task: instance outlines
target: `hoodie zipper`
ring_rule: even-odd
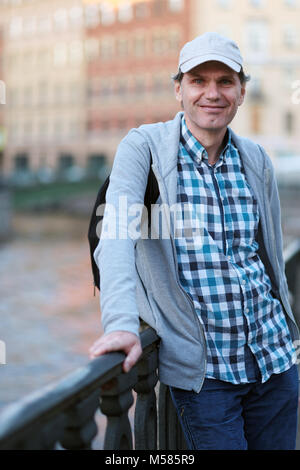
[[[191,306],[194,316],[196,322],[199,329],[202,342],[204,346],[204,351],[205,355],[204,360],[204,368],[205,370],[201,381],[200,388],[201,389],[204,381],[207,365],[207,349],[205,337],[204,333],[203,328],[199,320],[191,297],[185,290],[182,286],[179,280],[178,270],[178,266],[176,253],[176,249],[174,239],[172,235],[170,227],[169,228],[170,238],[172,246],[173,255],[175,267],[176,279],[179,288],[181,292],[185,295],[189,302]],[[153,163],[152,165],[152,169],[160,187],[163,187],[165,193],[166,193],[163,181],[157,169]],[[165,206],[163,206],[164,210],[165,212]],[[161,190],[160,193],[161,196]]]

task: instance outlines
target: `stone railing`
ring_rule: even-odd
[[[128,449],[143,450],[186,450],[186,445],[169,392],[168,387],[158,382],[157,372],[159,344],[159,338],[150,327],[141,332],[143,353],[138,363],[126,375],[122,371],[122,364],[125,356],[121,353],[110,353],[94,359],[56,383],[47,386],[4,408],[0,415],[0,449],[93,449],[94,440],[101,431],[97,425],[95,415],[100,410],[107,418],[103,448],[109,450],[124,450]],[[291,300],[298,324],[300,319],[300,241],[296,241],[285,249],[286,272],[291,293]],[[134,403],[136,397],[134,412],[134,423],[131,427],[128,413]]]

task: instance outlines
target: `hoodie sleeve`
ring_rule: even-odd
[[[105,334],[115,331],[129,331],[139,336],[139,315],[136,299],[136,283],[135,248],[136,242],[140,235],[139,231],[141,215],[150,166],[150,154],[148,145],[139,133],[133,130],[121,142],[116,153],[110,178],[109,186],[107,191],[101,237],[94,254],[94,258],[100,271],[100,302],[102,325]]]

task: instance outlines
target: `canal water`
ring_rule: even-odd
[[[26,214],[14,216],[14,235],[10,241],[0,246],[0,294],[1,298],[0,309],[1,324],[0,339],[6,343],[6,364],[0,366],[0,409],[6,404],[19,398],[54,379],[59,378],[68,372],[88,361],[88,348],[101,332],[100,319],[99,294],[94,298],[87,240],[87,220],[59,214],[37,215]]]

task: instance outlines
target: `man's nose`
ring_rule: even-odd
[[[211,81],[213,82],[208,83],[206,90],[206,96],[208,99],[215,100],[219,98],[219,91],[218,86],[215,82]]]

